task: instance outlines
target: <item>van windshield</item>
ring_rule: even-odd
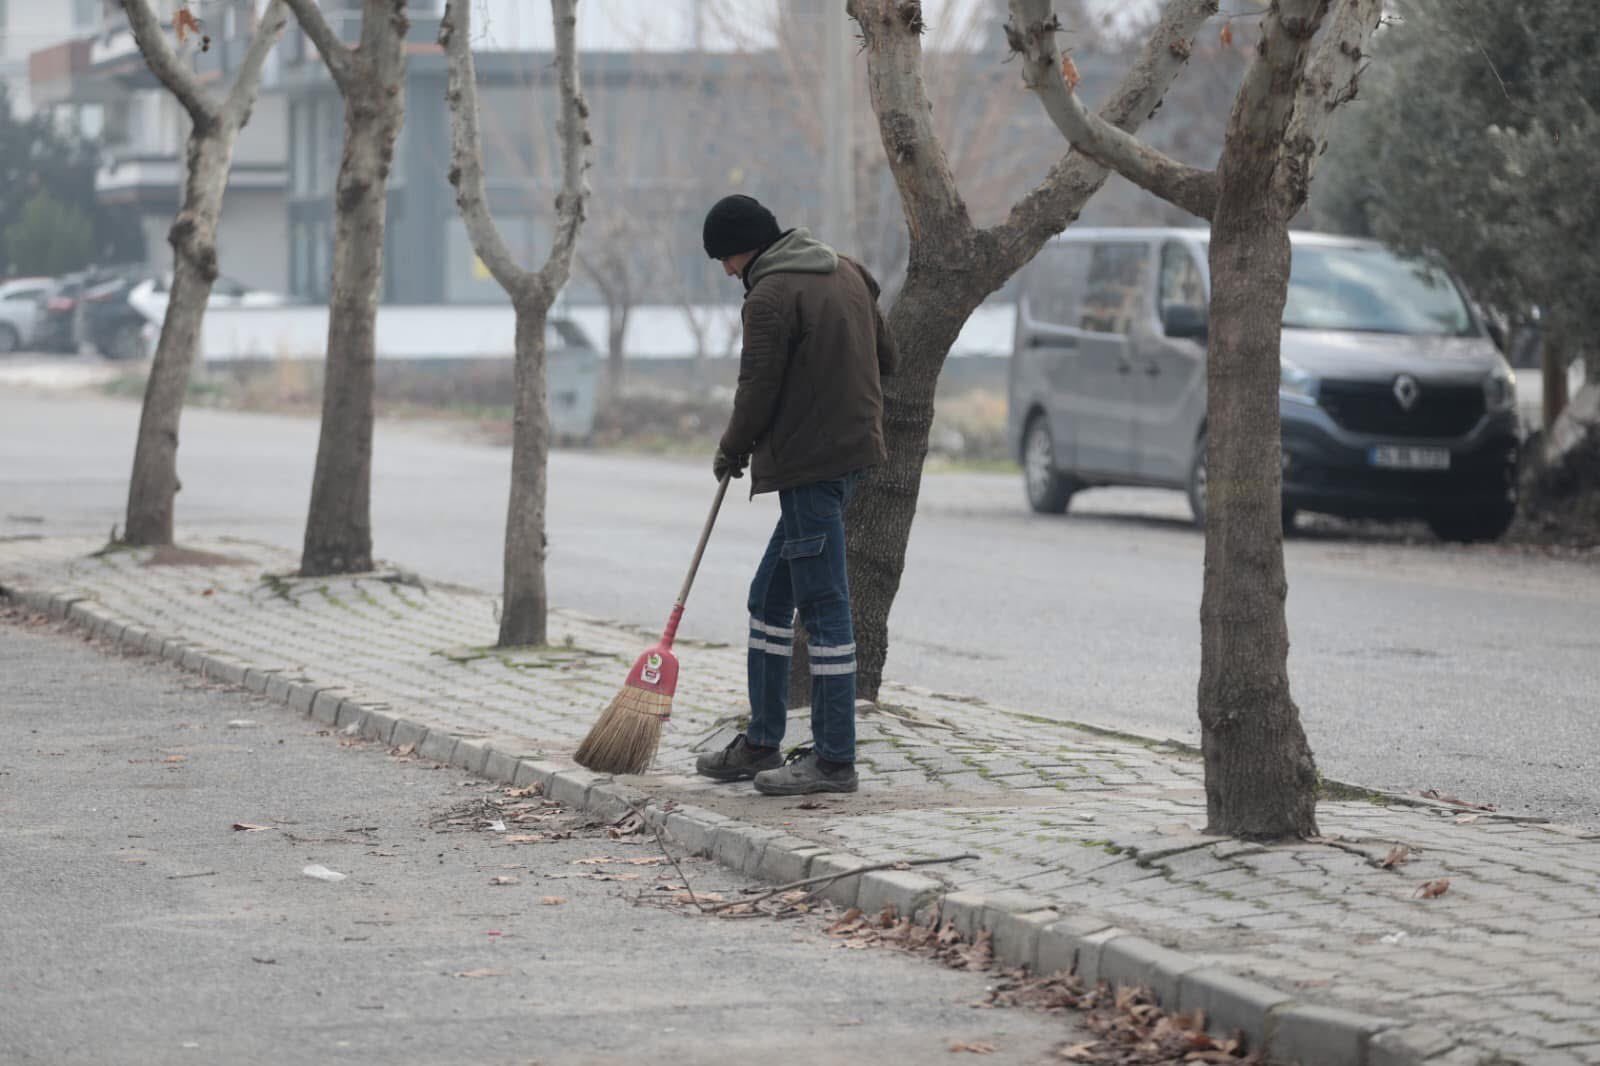
[[[1282,323],[1284,328],[1441,336],[1474,336],[1479,331],[1459,289],[1445,272],[1423,260],[1403,257],[1378,247],[1298,245],[1293,250],[1290,281]]]
[[[1360,331],[1416,335],[1464,336],[1476,333],[1474,321],[1457,287],[1444,272],[1421,260],[1403,258],[1383,249],[1368,247],[1334,247],[1302,246],[1293,250],[1290,282],[1283,320],[1284,328]]]

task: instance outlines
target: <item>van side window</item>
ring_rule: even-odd
[[[1085,290],[1090,259],[1088,246],[1068,243],[1048,246],[1035,262],[1027,292],[1029,314],[1035,321],[1057,327],[1075,328],[1078,324],[1079,306]]]
[[[1176,306],[1190,307],[1204,312],[1207,304],[1202,275],[1193,255],[1188,248],[1178,242],[1168,242],[1162,247],[1160,276],[1158,292],[1158,313],[1164,321],[1169,308]]]
[[[1107,243],[1090,246],[1090,267],[1078,325],[1084,331],[1118,334],[1129,334],[1140,311],[1146,306],[1146,283],[1149,249],[1145,244]]]

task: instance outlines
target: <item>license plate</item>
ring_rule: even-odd
[[[1451,456],[1448,449],[1437,447],[1394,445],[1378,445],[1369,449],[1369,464],[1375,467],[1394,469],[1443,471],[1449,469]]]

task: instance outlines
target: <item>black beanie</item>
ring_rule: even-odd
[[[708,256],[713,259],[722,259],[743,253],[760,250],[776,241],[782,234],[773,213],[753,198],[742,194],[734,194],[720,200],[708,211],[703,228],[703,243]]]

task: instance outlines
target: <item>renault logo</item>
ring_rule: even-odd
[[[1408,412],[1414,407],[1420,396],[1420,387],[1416,380],[1409,375],[1403,374],[1396,377],[1393,388],[1393,393],[1401,408]]]

